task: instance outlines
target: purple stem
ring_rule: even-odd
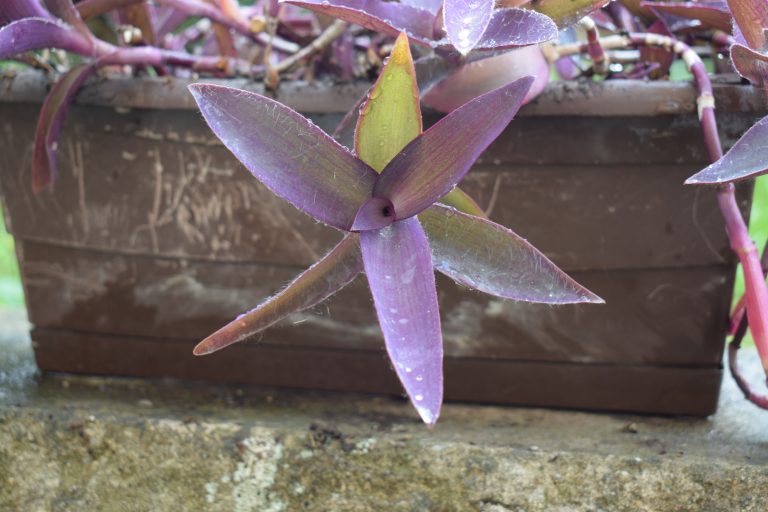
[[[579,22],[586,32],[587,40],[587,52],[593,63],[593,69],[596,74],[603,75],[607,73],[608,69],[609,61],[607,56],[600,41],[599,32],[595,23],[588,15]]]
[[[737,255],[742,265],[745,281],[745,306],[749,323],[764,371],[768,376],[768,290],[757,249],[749,235],[747,226],[741,214],[735,195],[735,187],[731,182],[718,187],[718,203],[724,219],[731,247]],[[664,48],[675,53],[683,59],[693,76],[699,95],[697,99],[698,111],[710,160],[714,162],[720,159],[723,155],[715,117],[711,83],[703,63],[697,54],[686,44],[671,37],[648,33],[632,33],[611,41],[614,48],[620,45],[633,46],[654,46]],[[748,398],[759,405],[768,402],[764,400],[756,400],[751,392]],[[588,44],[580,44],[577,49],[582,53],[588,52]],[[740,386],[745,382],[737,380]],[[736,365],[735,358],[731,364]]]
[[[718,203],[726,225],[726,229],[732,249],[736,252],[741,262],[745,280],[745,304],[750,327],[764,370],[768,376],[768,290],[757,250],[749,235],[747,226],[741,214],[735,195],[735,186],[731,183],[718,186]],[[633,44],[658,44],[666,47],[682,57],[693,76],[699,93],[697,100],[699,115],[710,160],[714,162],[720,159],[723,155],[715,117],[711,83],[703,63],[696,53],[688,45],[668,37],[648,34],[630,34]]]
[[[228,75],[239,74],[251,76],[263,72],[263,66],[254,66],[242,60],[217,56],[203,56],[146,46],[147,47],[136,47],[120,48],[103,57],[98,65],[145,65],[160,66],[167,65],[188,68],[198,72],[208,72],[221,75]]]
[[[160,4],[175,8],[191,16],[199,16],[207,18],[214,22],[228,27],[262,45],[268,44],[268,38],[265,34],[253,32],[249,24],[245,21],[232,18],[213,5],[205,3],[199,0],[155,0]],[[76,5],[82,17],[86,18],[107,12],[117,7],[123,7],[141,2],[145,0],[85,0]],[[273,48],[284,53],[293,54],[299,49],[295,44],[276,38],[272,42]]]

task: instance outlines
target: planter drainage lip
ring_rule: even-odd
[[[243,89],[273,97],[297,111],[308,113],[347,113],[372,84],[364,81],[338,83],[323,81],[309,83],[304,81],[284,82],[276,93],[266,91],[263,83],[243,78],[217,79],[196,79],[140,77],[136,78],[115,75],[107,79],[99,78],[91,79],[78,94],[76,104],[123,108],[196,110],[197,106],[187,90],[189,84],[198,82],[215,83]],[[602,82],[582,81],[562,81],[550,83],[539,97],[521,109],[520,116],[589,116],[604,117],[627,116],[691,115],[696,113],[696,93],[691,81],[677,81],[615,80]],[[743,85],[736,75],[719,75],[714,78],[714,94],[718,112],[745,112],[766,110],[768,105],[760,91],[748,85]],[[0,77],[0,102],[19,102],[42,103],[51,83],[51,76],[41,71],[25,70],[18,72],[7,72]]]

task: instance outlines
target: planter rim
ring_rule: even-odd
[[[321,81],[311,83],[300,81],[284,82],[276,93],[267,92],[262,83],[243,78],[215,79],[187,79],[183,78],[127,77],[121,75],[89,80],[79,93],[75,104],[121,108],[162,109],[197,109],[193,99],[187,91],[187,85],[197,82],[216,83],[244,89],[274,97],[295,110],[306,113],[347,113],[372,84],[366,81],[338,83]],[[664,81],[620,80],[599,82],[581,80],[551,82],[541,95],[521,110],[521,116],[586,116],[609,117],[696,114],[696,93],[693,84],[687,81]],[[768,112],[768,102],[760,91],[749,85],[742,85],[735,75],[719,75],[715,77],[714,92],[718,112]],[[42,103],[52,82],[51,75],[41,71],[25,70],[17,72],[7,72],[0,76],[0,102]]]

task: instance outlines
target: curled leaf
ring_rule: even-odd
[[[735,69],[742,77],[746,78],[756,87],[768,90],[768,54],[758,52],[738,43],[731,46],[731,61]]]
[[[373,297],[379,322],[384,336],[387,350],[396,372],[413,404],[424,422],[431,426],[438,420],[443,393],[443,379],[442,364],[443,352],[440,319],[430,252],[427,239],[417,218],[410,218],[380,230],[366,231],[360,234],[361,248],[365,270]]]
[[[32,165],[33,190],[37,193],[47,186],[52,184],[55,179],[57,167],[56,160],[60,131],[70,105],[81,85],[96,69],[95,64],[80,64],[69,71],[54,85],[44,101],[38,120],[35,134]]]
[[[91,50],[91,41],[86,38],[61,21],[41,18],[26,18],[9,24],[0,28],[0,60],[9,58],[14,55],[28,51],[49,48],[57,48],[88,56]]]
[[[503,298],[529,302],[555,304],[584,303],[603,303],[601,299],[577,283],[525,240],[510,230],[491,221],[465,214],[441,205],[434,205],[418,215],[428,236],[434,268],[463,285]]]
[[[246,340],[294,313],[313,307],[331,296],[351,282],[362,270],[362,261],[358,244],[358,234],[348,234],[345,238],[320,260],[297,277],[281,291],[252,310],[242,315],[206,338],[195,347],[194,355],[206,355],[235,343]]]
[[[306,118],[278,102],[254,93],[213,84],[194,84],[189,87],[205,119],[213,131],[257,179],[276,194],[319,221],[343,230],[349,230],[361,205],[370,197],[377,173],[354,156]]]
[[[752,178],[768,172],[768,128],[768,115],[753,125],[734,145],[722,158],[688,179],[685,184],[717,184]]]

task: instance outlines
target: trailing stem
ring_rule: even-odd
[[[738,256],[742,265],[745,281],[745,305],[746,315],[764,370],[768,376],[768,289],[757,249],[749,235],[747,226],[741,214],[735,195],[735,186],[731,183],[718,186],[718,203],[724,219],[731,247]],[[714,110],[715,106],[711,83],[702,60],[688,45],[671,37],[649,33],[631,33],[624,35],[611,36],[598,40],[602,49],[607,50],[643,46],[660,47],[673,52],[682,59],[693,76],[698,93],[697,102],[698,116],[703,130],[706,147],[711,161],[715,162],[723,156]],[[748,400],[763,408],[768,408],[768,398],[753,393],[739,372],[735,356],[742,338],[735,338],[729,349],[729,361],[731,372]],[[594,52],[595,44],[589,42],[555,46],[552,58]]]
[[[608,57],[602,46],[599,35],[599,32],[595,23],[591,17],[587,16],[579,20],[579,25],[585,30],[587,38],[587,52],[593,63],[593,69],[594,73],[601,75],[607,74],[610,62]]]

